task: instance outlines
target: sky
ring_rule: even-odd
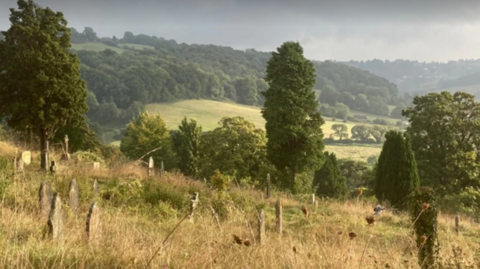
[[[63,12],[70,26],[82,32],[85,26],[92,27],[99,36],[122,37],[125,31],[173,39],[180,43],[212,44],[232,47],[236,49],[252,48],[262,51],[273,51],[285,41],[297,41],[303,46],[306,57],[313,60],[334,60],[339,61],[379,59],[384,60],[404,59],[409,60],[445,62],[450,60],[469,59],[480,59],[480,0],[315,0],[137,0],[35,0],[39,5]],[[9,8],[17,8],[16,0],[0,0],[0,29],[5,30],[9,28]]]

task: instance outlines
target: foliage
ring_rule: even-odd
[[[468,186],[479,188],[480,184],[478,177],[480,160],[477,156],[477,151],[480,144],[480,108],[480,104],[475,101],[474,96],[461,92],[453,94],[446,92],[440,93],[433,93],[423,96],[416,96],[413,101],[414,106],[405,110],[403,114],[411,123],[406,132],[411,136],[413,149],[418,162],[419,173],[422,179],[422,184],[435,188],[438,194],[442,196],[446,194],[459,193]]]
[[[83,114],[87,111],[85,83],[80,77],[80,63],[76,55],[69,52],[70,45],[70,30],[61,12],[54,12],[48,8],[42,8],[30,0],[18,0],[18,10],[11,9],[10,21],[12,26],[7,31],[2,33],[5,37],[5,41],[0,41],[0,70],[4,70],[0,75],[0,118],[6,117],[9,126],[15,130],[24,131],[33,130],[41,140],[41,148],[44,153],[48,153],[48,143],[60,127],[67,126],[75,127],[84,121]],[[48,155],[42,154],[41,168],[46,169],[48,164]]]
[[[275,51],[268,63],[266,73],[266,80],[270,87],[264,94],[265,98],[264,108],[262,110],[262,114],[266,121],[265,127],[267,135],[267,156],[270,161],[277,169],[282,170],[287,166],[291,173],[291,184],[294,185],[295,175],[310,170],[315,170],[322,165],[323,157],[323,135],[321,127],[324,122],[318,110],[318,102],[316,102],[313,90],[315,79],[313,64],[303,56],[303,48],[296,42],[286,42]]]
[[[350,190],[355,189],[361,187],[366,187],[368,184],[368,180],[367,173],[372,170],[368,163],[363,161],[359,161],[347,159],[338,159],[338,165],[340,169],[342,174],[346,179],[347,188]]]
[[[344,139],[342,138],[347,138],[349,137],[348,128],[345,124],[333,124],[331,128],[335,132],[331,134],[331,137],[335,136],[340,138],[338,139],[341,141]]]
[[[120,149],[126,156],[132,159],[137,159],[143,156],[143,161],[148,162],[150,155],[158,166],[163,161],[166,170],[173,168],[176,163],[176,159],[172,147],[172,143],[170,138],[170,134],[160,115],[152,115],[147,112],[144,112],[137,117],[134,121],[130,122],[122,139]],[[150,151],[154,150],[157,149],[156,151],[146,155]]]
[[[317,195],[321,197],[329,197],[341,199],[345,197],[348,192],[346,183],[346,179],[339,167],[336,157],[334,153],[330,153],[327,151],[324,153],[325,157],[325,161],[322,167],[317,171],[315,173],[313,181],[313,187],[315,190]]]
[[[200,146],[202,135],[202,130],[201,126],[197,126],[197,122],[191,118],[188,122],[186,116],[182,121],[179,127],[179,131],[174,133],[172,136],[173,148],[179,160],[178,166],[184,175],[196,177],[199,173],[200,151]]]
[[[226,175],[223,175],[218,169],[216,170],[215,170],[213,174],[210,178],[210,182],[211,182],[213,188],[218,191],[222,192],[226,192],[229,188],[232,181],[232,179],[230,176]]]
[[[249,178],[256,180],[265,179],[267,162],[266,157],[266,140],[264,131],[256,128],[253,124],[240,117],[225,117],[218,123],[221,125],[212,131],[207,133],[202,137],[200,155],[201,162],[200,163],[201,176],[207,178],[214,174],[214,171],[218,169],[222,174],[230,176],[238,180]]]
[[[438,251],[439,245],[437,236],[437,209],[435,193],[430,187],[421,187],[416,189],[409,195],[410,201],[410,214],[417,238],[416,242],[419,249],[418,260],[419,265],[423,268],[430,268],[434,265],[436,257],[438,256]]]
[[[404,137],[403,133],[395,131],[389,131],[386,135],[386,140],[384,144],[378,161],[375,179],[375,195],[379,201],[389,201],[392,207],[402,210],[406,209],[408,205],[406,198],[415,188],[419,186],[419,179],[415,157],[412,151],[409,137]]]
[[[88,125],[84,122],[78,127],[74,127],[66,126],[59,128],[52,140],[53,143],[59,143],[64,144],[64,139],[65,135],[68,135],[69,143],[68,141],[69,149],[69,153],[73,153],[80,150],[85,151],[98,151],[102,146],[96,134],[90,129]]]
[[[302,172],[304,173],[299,173],[296,178],[295,183],[293,187],[293,194],[310,194],[314,192],[313,183],[313,177],[312,173],[308,172]]]

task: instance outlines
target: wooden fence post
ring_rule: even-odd
[[[455,230],[458,235],[459,233],[459,217],[457,214],[455,217]]]
[[[270,193],[271,195],[270,191],[271,183],[270,179],[270,175],[268,172],[267,177],[267,189],[266,198],[269,199],[270,197]]]

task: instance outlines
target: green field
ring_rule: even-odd
[[[72,44],[72,49],[79,50],[80,50],[103,51],[107,49],[113,50],[114,51],[120,54],[126,51],[128,50],[122,48],[126,46],[130,49],[138,50],[149,49],[154,49],[154,47],[152,46],[133,44],[119,44],[119,48],[106,45],[102,43],[92,42],[86,42],[88,43]]]
[[[212,130],[219,126],[218,123],[222,117],[229,117],[240,116],[253,123],[258,128],[264,129],[265,121],[261,115],[260,108],[250,106],[207,100],[188,100],[172,103],[153,104],[147,105],[147,112],[155,114],[160,114],[167,125],[169,129],[177,130],[181,120],[185,117],[195,119],[202,127],[204,131]],[[365,160],[372,155],[379,155],[381,149],[380,146],[354,145],[345,146],[337,145],[332,146],[326,146],[326,150],[334,152],[338,155],[338,158],[349,158],[361,160]],[[324,137],[329,137],[332,132],[331,125],[344,122],[340,121],[331,121],[327,120],[323,126]],[[360,123],[347,122],[346,124],[349,129]],[[114,142],[114,144],[119,145],[119,142]]]
[[[162,117],[170,129],[176,130],[181,121],[184,117],[195,119],[202,127],[204,131],[212,130],[219,126],[218,123],[222,117],[229,117],[240,116],[253,123],[258,128],[264,129],[265,121],[261,114],[260,108],[256,107],[222,102],[207,100],[188,100],[172,103],[153,104],[147,105],[147,111],[155,114],[159,113]],[[326,138],[332,133],[331,126],[338,123],[344,123],[341,121],[330,121],[331,118],[325,118],[327,122],[322,126]],[[349,129],[359,123],[347,122],[346,124]]]
[[[87,43],[76,44],[72,44],[72,49],[79,50],[84,50],[99,51],[103,51],[107,49],[109,49],[116,52],[120,54],[127,50],[125,50],[120,48],[118,48],[106,45],[102,43],[87,42]]]

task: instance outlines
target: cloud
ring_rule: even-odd
[[[101,36],[123,36],[124,31],[131,31],[136,34],[142,33],[177,40],[178,42],[225,45],[240,49],[253,48],[260,50],[271,51],[287,40],[299,41],[304,46],[306,55],[317,60],[333,59],[338,60],[366,60],[376,58],[393,60],[399,58],[426,61],[439,61],[456,60],[460,58],[480,58],[478,31],[480,24],[480,0],[339,0],[335,1],[317,0],[173,0],[38,0],[37,3],[63,12],[70,25],[80,30],[85,26],[90,26]],[[16,0],[2,0],[0,4],[0,29],[8,28],[8,7],[16,7]]]

